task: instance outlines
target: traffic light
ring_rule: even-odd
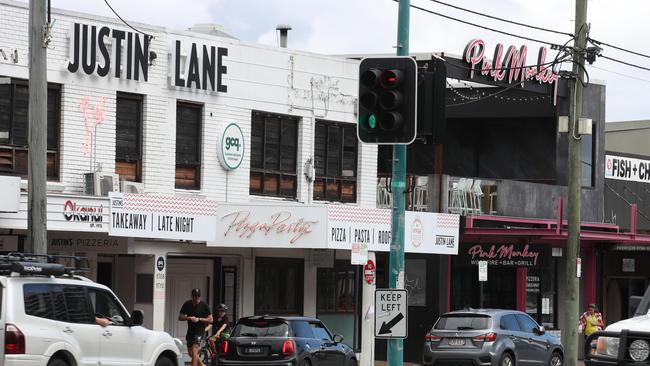
[[[414,141],[417,133],[417,63],[412,57],[404,56],[391,57],[365,58],[360,62],[359,83],[359,116],[357,131],[359,140],[366,143],[385,144],[409,144]]]

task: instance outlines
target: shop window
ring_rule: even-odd
[[[116,103],[116,173],[118,173],[121,180],[140,182],[142,181],[142,132],[143,98],[141,95],[122,93],[118,93]]]
[[[321,200],[343,202],[356,202],[356,188],[358,141],[354,124],[342,124],[323,121],[316,121],[314,153],[314,164],[316,175],[314,183],[314,200]]]
[[[250,195],[272,196],[290,198],[296,198],[297,184],[296,166],[297,162],[298,118],[290,116],[266,113],[254,111],[252,115],[251,140]]]
[[[581,168],[582,176],[581,183],[583,187],[592,187],[594,179],[593,163],[594,157],[594,149],[593,142],[595,138],[594,134],[596,129],[595,128],[595,123],[592,127],[592,134],[585,134],[581,135]]]
[[[201,155],[201,134],[202,106],[197,104],[185,103],[177,102],[176,121],[176,160],[175,187],[181,189],[200,189]]]
[[[28,170],[28,103],[29,99],[28,82],[24,80],[11,79],[9,83],[0,85],[0,174],[11,174],[27,178]],[[58,180],[59,176],[60,120],[61,112],[61,91],[59,85],[49,84],[47,91],[47,176],[48,180]]]
[[[355,349],[360,348],[359,339],[359,323],[358,314],[360,286],[359,275],[359,266],[353,266],[347,261],[336,261],[333,268],[318,268],[317,273],[317,316],[333,333],[342,335],[345,343]]]
[[[273,314],[278,315],[302,315],[303,309],[303,293],[304,263],[303,259],[273,258],[256,258],[255,269],[255,315]]]

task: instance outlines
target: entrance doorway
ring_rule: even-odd
[[[205,259],[201,259],[179,258],[169,257],[166,278],[165,325],[165,330],[173,337],[180,338],[183,342],[183,347],[182,351],[185,362],[189,362],[185,341],[187,329],[187,322],[178,321],[179,312],[184,302],[191,299],[191,289],[198,288],[201,290],[201,299],[210,305],[212,310],[214,302],[213,280],[214,270],[214,260],[209,258]]]

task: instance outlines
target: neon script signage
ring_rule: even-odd
[[[251,211],[236,211],[223,216],[221,220],[229,220],[224,236],[231,234],[237,235],[241,238],[251,238],[257,233],[261,233],[265,236],[269,236],[269,234],[276,234],[280,235],[285,234],[290,236],[289,243],[293,244],[306,235],[313,231],[313,225],[318,224],[317,220],[310,221],[303,218],[294,218],[291,212],[286,211],[282,211],[271,214],[267,221],[251,219]]]
[[[475,72],[479,72],[484,76],[491,78],[495,81],[506,81],[509,83],[521,82],[522,86],[525,81],[535,80],[541,83],[555,84],[556,89],[559,75],[553,71],[551,63],[546,61],[548,51],[546,47],[540,47],[537,59],[537,64],[533,66],[526,66],[527,50],[527,46],[522,46],[518,49],[514,46],[510,46],[504,51],[504,45],[500,43],[497,44],[494,51],[492,62],[488,61],[485,55],[486,46],[484,41],[480,39],[472,39],[465,48],[463,59],[470,67],[470,79],[474,77]]]
[[[505,244],[503,245],[492,245],[488,246],[476,245],[472,246],[468,251],[468,253],[471,257],[471,261],[473,264],[481,260],[487,260],[489,264],[498,265],[521,266],[536,266],[540,252],[531,250],[529,245],[525,245],[521,250],[514,245],[510,244]]]

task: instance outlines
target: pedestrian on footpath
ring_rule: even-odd
[[[593,304],[589,304],[587,310],[580,316],[579,321],[579,331],[584,334],[585,340],[593,333],[598,331],[602,331],[605,327],[602,315],[598,310],[595,304],[591,303]],[[595,342],[592,342],[592,355],[595,348]]]
[[[191,358],[191,366],[205,366],[199,358],[199,349],[201,338],[205,336],[205,327],[213,322],[213,318],[209,306],[199,298],[201,297],[200,289],[196,288],[191,290],[191,300],[186,301],[181,308],[178,321],[187,321],[188,327],[186,337],[188,352]]]

